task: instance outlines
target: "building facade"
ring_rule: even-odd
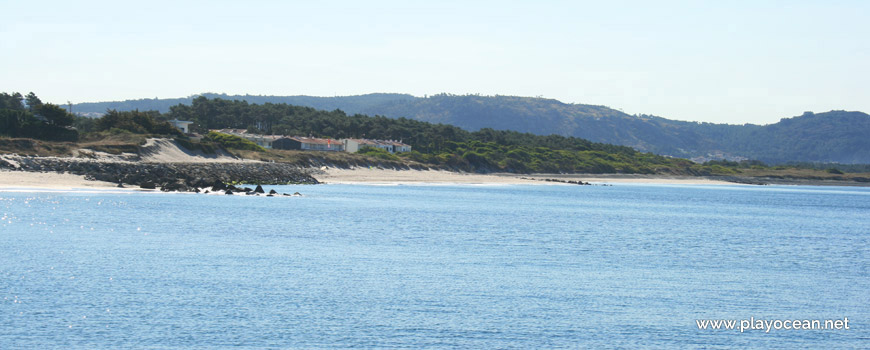
[[[343,151],[355,153],[364,148],[377,148],[382,149],[390,153],[405,152],[411,152],[411,146],[398,141],[392,140],[352,139],[346,139],[338,140],[323,138],[288,136],[265,135],[249,133],[245,130],[239,129],[222,129],[213,131],[233,135],[249,140],[264,148],[273,149],[315,151]]]
[[[394,140],[382,140],[360,139],[343,139],[342,142],[347,152],[355,153],[361,150],[361,149],[369,147],[382,149],[390,153],[403,152],[411,152],[411,146]]]
[[[297,137],[282,137],[272,142],[273,148],[277,149],[296,150],[321,151],[344,151],[345,149],[344,144],[337,140],[321,138]]]
[[[169,120],[169,123],[180,130],[185,134],[189,134],[190,133],[189,126],[194,123],[191,121],[185,121],[174,119],[173,120]]]

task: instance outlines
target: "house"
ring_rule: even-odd
[[[399,141],[398,142],[393,140],[394,141],[386,141],[392,144],[394,152],[398,153],[403,152],[410,152],[411,150],[411,146],[403,143]]]
[[[408,152],[411,150],[411,146],[392,140],[381,140],[359,139],[343,139],[342,141],[347,152],[355,153],[364,148],[369,147],[382,149],[390,153],[401,152]]]
[[[180,130],[185,134],[189,134],[190,133],[189,129],[189,125],[194,123],[191,121],[185,121],[174,119],[173,120],[169,120],[169,123]]]
[[[303,137],[280,137],[272,142],[272,147],[276,149],[299,150],[328,151],[344,151],[345,149],[344,144],[337,140],[321,138]]]
[[[342,142],[344,145],[347,152],[353,153],[357,152],[363,148],[368,147],[377,147],[377,143],[372,140],[362,139],[343,139]]]
[[[241,135],[237,135],[255,143],[259,146],[268,149],[274,148],[274,141],[275,141],[281,138],[281,136],[263,135],[246,133]]]

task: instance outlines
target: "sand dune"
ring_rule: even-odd
[[[148,162],[175,162],[182,163],[189,162],[193,163],[210,162],[236,162],[251,161],[238,158],[222,150],[218,150],[213,154],[207,154],[201,151],[195,150],[190,150],[180,147],[176,141],[168,139],[158,139],[152,138],[147,140],[145,145],[141,146],[140,151],[140,155],[141,161]]]

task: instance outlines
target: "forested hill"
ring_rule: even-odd
[[[724,158],[733,159],[750,158],[772,163],[807,162],[870,163],[870,116],[860,112],[833,111],[784,119],[777,123],[768,125],[734,125],[677,121],[649,115],[631,115],[603,106],[564,103],[551,99],[505,96],[455,95],[443,94],[422,98],[404,94],[375,94],[341,97],[269,96],[202,94],[207,97],[247,101],[251,103],[284,103],[326,110],[340,109],[350,114],[380,115],[395,118],[403,117],[423,121],[455,125],[470,131],[488,128],[526,132],[542,135],[553,134],[583,138],[591,141],[629,146],[639,150],[678,157],[713,159]],[[178,99],[150,99],[81,104],[74,105],[74,112],[103,112],[107,109],[130,110],[134,109],[168,111],[169,107],[180,103],[189,105],[194,97]]]

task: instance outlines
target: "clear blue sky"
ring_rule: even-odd
[[[382,92],[401,92],[420,96],[437,93],[542,96],[572,103],[604,105],[631,113],[647,113],[674,119],[735,123],[769,123],[807,111],[821,112],[836,109],[870,111],[870,1],[363,1],[22,1],[0,0],[0,91],[36,92],[45,101],[56,103],[179,97],[205,92],[239,94],[335,96]]]

